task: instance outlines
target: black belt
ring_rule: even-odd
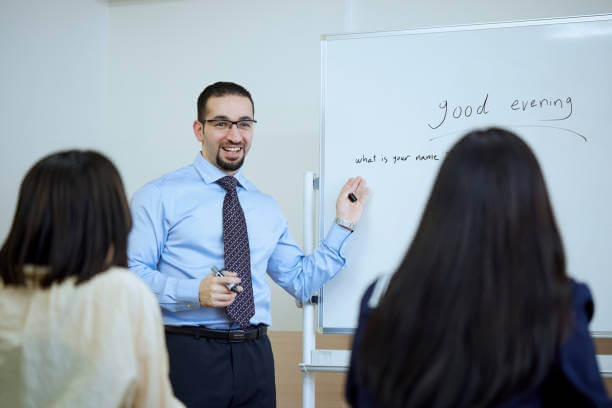
[[[267,331],[267,326],[262,324],[263,325],[253,326],[247,329],[221,330],[211,329],[199,326],[165,326],[165,331],[168,333],[181,334],[193,336],[197,339],[204,338],[222,340],[229,343],[237,343],[249,340],[257,339],[266,335]]]

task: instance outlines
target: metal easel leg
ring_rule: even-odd
[[[304,219],[303,240],[304,250],[307,254],[313,251],[313,229],[314,215],[314,172],[306,172],[304,176]],[[314,305],[309,302],[303,304],[303,317],[302,360],[304,364],[311,364],[312,360],[312,351],[316,349],[314,322]],[[302,374],[302,408],[315,408],[315,383],[314,372],[306,370]]]

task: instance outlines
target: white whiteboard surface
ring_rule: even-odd
[[[612,45],[612,15],[461,26],[362,34],[333,35],[322,39],[322,88],[320,230],[321,240],[334,219],[336,194],[349,176],[362,175],[367,181],[371,194],[358,228],[345,247],[347,266],[321,289],[319,309],[319,328],[324,333],[352,332],[356,326],[360,297],[367,286],[381,273],[393,271],[401,260],[413,235],[440,164],[452,144],[469,130],[495,125],[505,127],[519,134],[534,150],[542,166],[566,252],[568,272],[573,277],[590,285],[595,301],[596,313],[590,329],[597,335],[612,335]],[[444,122],[444,100],[448,108]]]

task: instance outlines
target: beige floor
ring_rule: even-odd
[[[283,408],[301,407],[302,402],[301,375],[298,365],[301,361],[301,332],[285,331],[271,331],[269,333],[275,358],[276,383],[278,407]],[[315,404],[317,408],[345,408],[349,406],[344,402],[343,394],[345,375],[341,373],[317,373],[315,384]],[[317,335],[316,344],[317,349],[335,349],[346,350],[350,349],[351,336],[347,335]],[[612,354],[612,339],[596,339],[595,343],[599,354]],[[608,391],[612,396],[612,379],[605,379]]]

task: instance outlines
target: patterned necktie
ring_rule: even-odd
[[[223,203],[223,234],[225,270],[236,272],[241,281],[243,291],[237,295],[234,302],[226,308],[227,313],[231,319],[239,323],[242,328],[246,328],[249,324],[249,320],[254,314],[254,303],[251,277],[250,250],[245,217],[236,193],[237,179],[230,176],[225,176],[216,181],[227,191]]]

